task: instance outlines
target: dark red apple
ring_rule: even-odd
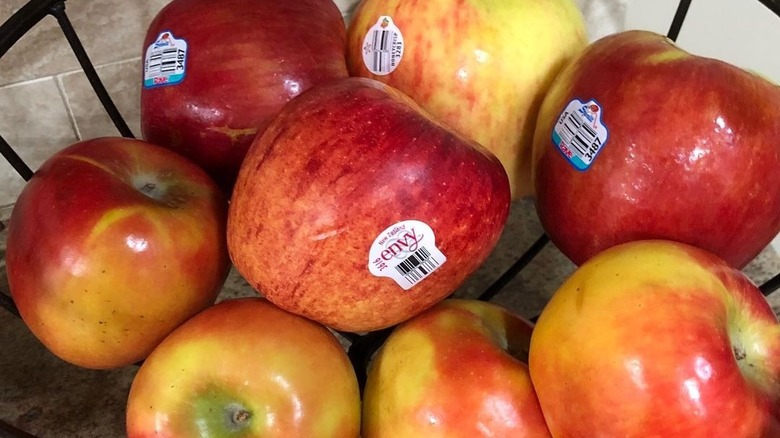
[[[142,134],[145,139],[172,149],[201,165],[226,190],[230,190],[247,149],[258,132],[262,132],[272,116],[291,98],[313,85],[347,76],[345,53],[346,30],[340,11],[331,0],[300,0],[290,1],[268,0],[174,0],[161,10],[150,25],[144,43],[144,82],[141,93],[141,116]]]
[[[409,318],[451,294],[482,263],[494,247],[506,221],[510,202],[509,180],[499,160],[487,150],[435,121],[407,96],[372,79],[350,78],[313,88],[290,102],[250,148],[236,182],[228,218],[228,247],[236,268],[255,288],[280,307],[338,329],[360,332],[388,327]]]
[[[736,66],[684,52],[664,36],[645,31],[628,31],[604,38],[594,43],[562,71],[546,97],[539,115],[534,148],[534,171],[537,207],[541,222],[555,245],[577,265],[612,245],[642,239],[668,239],[689,244],[711,251],[736,267],[744,267],[780,232],[780,87]]]

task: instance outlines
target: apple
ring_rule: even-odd
[[[728,63],[687,53],[661,35],[646,31],[626,31],[597,40],[562,71],[551,88],[540,110],[534,148],[535,201],[540,221],[554,244],[577,265],[612,245],[635,240],[664,239],[690,244],[711,251],[738,268],[746,266],[780,231],[780,155],[780,87]]]
[[[564,64],[587,45],[587,38],[584,18],[572,0],[473,0],[466,2],[447,0],[432,0],[412,2],[399,0],[362,0],[354,14],[348,30],[347,62],[350,74],[382,81],[408,95],[435,117],[483,145],[497,156],[507,170],[514,199],[531,194],[530,163],[536,116],[546,90]]]
[[[387,328],[415,315],[451,294],[486,258],[493,249],[506,223],[510,202],[509,183],[501,163],[489,151],[440,124],[402,93],[377,81],[364,78],[348,78],[312,88],[290,101],[250,148],[237,179],[229,209],[227,230],[228,248],[235,267],[250,284],[277,306],[339,330],[362,332]]]
[[[127,402],[126,425],[128,438],[221,437],[235,436],[256,437],[358,438],[360,425],[360,396],[354,371],[343,348],[332,333],[317,323],[284,311],[260,297],[247,297],[222,301],[198,314],[177,329],[158,346],[141,366],[132,383]]]
[[[363,397],[362,438],[399,437],[465,437],[551,437],[544,418],[531,381],[527,364],[528,350],[533,328],[532,323],[498,305],[472,299],[447,299],[395,328],[370,364]]]
[[[8,226],[6,264],[10,293],[29,329],[52,353],[71,364],[97,369],[119,368],[145,358],[162,339],[186,319],[214,302],[226,278],[230,265],[226,244],[227,201],[215,182],[197,165],[167,149],[139,140],[115,137],[103,137],[70,144],[46,160],[25,186],[13,208]]]
[[[715,437],[751,438],[780,436],[780,325],[767,301],[751,281],[741,272],[710,252],[686,244],[661,240],[643,240],[616,245],[598,254],[577,269],[554,294],[542,312],[532,334],[529,357],[530,374],[552,436],[569,437],[653,437],[676,438]]]
[[[144,67],[141,95],[141,133],[146,140],[170,148],[199,164],[229,193],[241,163],[256,134],[263,131],[270,120],[288,100],[314,85],[347,76],[345,53],[346,30],[341,13],[332,0],[300,0],[290,1],[268,0],[173,0],[161,10],[150,24],[143,45]]]

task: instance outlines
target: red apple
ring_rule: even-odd
[[[561,437],[682,438],[712,437],[751,438],[780,437],[780,326],[768,302],[746,276],[709,252],[688,245],[667,241],[637,241],[611,247],[586,262],[567,279],[544,309],[532,334],[529,358],[531,377],[552,435]]]
[[[283,311],[260,297],[223,301],[200,313],[177,329],[158,346],[143,364],[133,380],[127,403],[127,434],[129,438],[235,437],[287,438],[291,437],[324,438],[358,438],[360,423],[360,396],[354,371],[344,350],[332,333],[319,324]]]
[[[108,137],[79,142],[65,148],[48,159],[25,186],[13,209],[8,228],[7,249],[7,269],[10,292],[24,321],[46,347],[65,361],[88,368],[113,368],[127,365],[144,358],[172,330],[192,315],[213,303],[221,289],[230,267],[225,238],[227,203],[219,188],[205,172],[193,163],[166,149],[138,140]]]
[[[246,151],[258,132],[262,132],[270,120],[288,100],[314,85],[347,76],[345,56],[345,26],[340,11],[332,0],[174,0],[161,10],[149,26],[144,43],[144,82],[141,92],[141,124],[144,139],[173,149],[205,168],[226,191],[231,188]]]
[[[488,437],[550,437],[530,377],[527,365],[528,350],[533,327],[530,322],[497,305],[475,300],[449,299],[402,324],[393,331],[370,365],[364,394],[362,432],[362,438],[429,437],[467,438]]]
[[[363,0],[352,17],[348,33],[347,62],[351,75],[372,78],[388,84],[408,95],[436,117],[483,145],[497,156],[507,171],[515,199],[531,194],[530,162],[536,116],[545,93],[559,70],[587,44],[584,19],[573,0],[472,0],[468,1],[438,0],[413,1],[395,0]]]
[[[251,147],[237,179],[228,216],[228,247],[235,266],[248,282],[278,306],[338,329],[360,332],[385,328],[409,318],[451,294],[488,257],[503,229],[508,215],[510,199],[507,177],[499,161],[487,150],[437,123],[410,99],[390,87],[369,79],[350,78],[310,89],[290,102]]]
[[[780,116],[780,87],[727,63],[686,53],[661,35],[645,31],[627,31],[600,39],[588,48],[559,75],[542,105],[535,138],[534,167],[537,210],[542,224],[554,244],[577,265],[612,245],[639,239],[665,239],[683,242],[709,250],[740,269],[756,256],[780,232]]]

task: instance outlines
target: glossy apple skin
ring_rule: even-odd
[[[514,199],[531,195],[530,162],[536,116],[544,94],[561,68],[588,43],[583,16],[572,0],[438,0],[416,1],[390,0],[363,0],[354,14],[348,30],[347,63],[351,75],[372,78],[388,84],[408,95],[435,117],[486,147],[498,157],[508,173]],[[404,54],[395,70],[386,75],[373,74],[365,65],[362,54],[364,38],[382,15],[390,15],[404,37]]]
[[[230,266],[225,237],[227,201],[212,179],[195,164],[164,148],[138,140],[107,137],[84,141],[70,145],[48,159],[25,186],[14,206],[9,224],[7,246],[7,270],[11,295],[25,323],[47,348],[64,360],[83,367],[101,369],[121,367],[143,359],[166,335],[192,315],[213,303],[225,280]]]
[[[666,239],[684,242],[713,252],[740,269],[755,257],[780,231],[780,144],[776,140],[780,135],[780,88],[757,76],[724,63],[687,54],[660,35],[644,31],[627,31],[598,40],[559,75],[542,105],[534,148],[534,169],[537,212],[553,243],[577,265],[600,251],[618,243],[644,239]],[[588,170],[579,171],[566,160],[553,143],[550,135],[563,109],[573,98],[597,100],[603,108],[603,119],[610,136]]]
[[[304,0],[288,1],[266,0],[174,0],[161,10],[149,26],[143,45],[144,52],[162,31],[171,31],[174,37],[186,39],[188,46],[185,75],[183,82],[174,85],[146,88],[141,90],[141,124],[143,137],[153,143],[168,147],[201,165],[227,192],[231,189],[246,151],[258,132],[262,132],[270,120],[287,101],[313,85],[348,76],[345,60],[345,25],[340,12],[332,0]]]
[[[712,254],[691,246],[665,241],[651,241],[625,243],[608,249],[588,261],[566,280],[542,312],[532,335],[529,359],[530,371],[547,423],[553,436],[570,437],[672,438],[721,437],[747,438],[780,436],[780,326],[769,304],[747,277]]]
[[[228,247],[235,266],[248,282],[276,305],[337,329],[359,332],[381,329],[410,318],[449,295],[484,261],[496,244],[506,222],[510,201],[508,179],[499,161],[489,151],[438,124],[404,95],[378,82],[363,78],[350,78],[312,89],[290,102],[251,147],[237,179],[228,215]],[[374,276],[368,269],[369,251],[375,239],[386,227],[408,219],[420,220],[431,227],[438,247],[448,260],[407,292],[391,278]]]
[[[223,301],[196,315],[167,337],[142,365],[132,383],[127,404],[127,433],[129,438],[227,437],[232,436],[274,438],[302,437],[319,438],[358,438],[360,424],[360,396],[354,371],[343,348],[332,334],[319,324],[284,311],[258,296]],[[226,426],[226,420],[236,413],[243,413],[249,419],[233,428]]]
[[[364,392],[362,438],[401,437],[449,438],[504,437],[550,437],[531,381],[527,364],[528,350],[533,328],[532,323],[497,305],[469,299],[448,299],[396,327],[371,363]]]

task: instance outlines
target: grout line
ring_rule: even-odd
[[[83,73],[83,69],[79,68],[61,71],[47,76],[38,77],[15,82],[6,83],[0,84],[0,89],[26,85],[44,81],[52,78],[75,73]],[[95,68],[107,67],[127,62],[142,60],[142,56],[133,57],[101,64],[94,64]]]
[[[75,117],[73,110],[64,88],[64,85],[61,78],[61,74],[55,75],[55,78],[57,87],[62,100],[66,108],[71,124],[71,126],[75,134],[78,141],[82,141],[82,136],[77,123]]]

